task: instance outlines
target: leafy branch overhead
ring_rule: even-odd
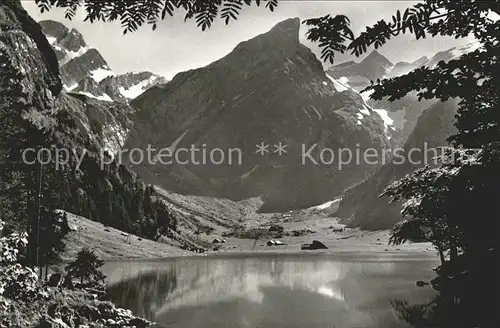
[[[417,40],[429,36],[444,36],[465,37],[472,33],[478,38],[480,27],[485,25],[485,16],[490,10],[500,14],[500,6],[498,1],[481,2],[434,0],[428,0],[408,8],[404,12],[398,11],[388,20],[380,20],[372,26],[367,26],[365,31],[354,37],[350,25],[349,19],[343,15],[332,16],[328,15],[318,18],[308,19],[303,23],[311,27],[307,34],[309,41],[319,41],[319,45],[322,50],[322,59],[333,64],[335,52],[343,53],[347,50],[358,57],[367,52],[370,47],[377,49],[388,42],[392,38],[401,34],[414,34]]]
[[[417,39],[439,35],[444,36],[465,37],[471,33],[477,34],[478,26],[484,25],[484,14],[491,10],[500,14],[500,5],[498,1],[473,2],[467,1],[428,0],[408,8],[403,12],[398,10],[389,20],[380,20],[355,37],[350,25],[350,21],[345,15],[327,16],[305,20],[303,23],[310,27],[306,37],[313,42],[318,42],[321,49],[321,59],[333,63],[336,54],[350,51],[357,56],[366,53],[371,46],[377,49],[396,36],[407,33],[414,34]],[[86,13],[85,21],[120,21],[125,33],[137,31],[139,27],[148,24],[155,30],[159,21],[180,11],[184,16],[185,21],[194,19],[197,25],[204,31],[211,27],[215,20],[219,17],[227,24],[237,18],[245,6],[263,6],[273,12],[278,5],[278,0],[146,0],[124,1],[100,0],[35,0],[42,12],[47,11],[54,7],[65,8],[65,16],[69,19],[74,18],[79,8],[83,7]]]
[[[119,20],[124,30],[124,34],[137,31],[137,29],[145,24],[151,25],[154,31],[157,27],[158,21],[163,20],[168,16],[173,17],[175,13],[181,11],[184,15],[185,21],[194,19],[197,25],[204,31],[212,26],[213,22],[219,17],[227,24],[232,20],[236,20],[244,6],[249,6],[253,5],[260,6],[262,5],[272,12],[278,5],[278,0],[146,0],[124,1],[102,0],[35,0],[42,12],[47,11],[55,7],[65,8],[65,16],[68,20],[74,18],[79,8],[83,6],[86,13],[85,21],[91,22],[98,21],[110,22]]]

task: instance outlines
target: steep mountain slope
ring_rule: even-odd
[[[424,56],[420,58],[413,62],[406,62],[402,61],[395,64],[387,75],[386,77],[391,77],[400,76],[406,74],[411,71],[422,66],[424,64],[429,61],[428,57]]]
[[[418,100],[417,93],[410,93],[410,94],[402,98],[392,102],[385,99],[375,101],[370,99],[367,100],[367,103],[374,108],[383,108],[387,116],[392,120],[393,130],[391,134],[392,138],[391,139],[393,147],[403,147],[416,126],[418,119],[423,113],[425,109],[431,106],[437,102],[436,100]]]
[[[412,63],[400,62],[395,65],[391,63],[388,59],[375,50],[360,63],[352,61],[334,66],[326,70],[327,74],[340,80],[348,87],[359,92],[371,84],[372,81],[389,77],[398,76],[418,67],[424,62],[428,61],[428,58],[423,57]],[[367,103],[373,108],[380,108],[387,117],[392,121],[391,138],[392,147],[402,147],[413,129],[419,116],[422,114],[423,110],[434,102],[419,102],[416,96],[409,96],[395,102],[381,101],[374,101],[369,98],[369,93],[361,93]]]
[[[184,151],[192,147],[207,150],[208,162],[198,165],[191,159],[186,164],[172,163],[167,165],[142,163],[133,167],[148,181],[160,185],[170,190],[181,193],[224,197],[236,200],[263,195],[264,203],[262,211],[278,211],[315,205],[327,201],[375,171],[379,166],[361,163],[348,165],[339,170],[337,166],[338,158],[328,164],[301,159],[302,147],[307,150],[317,142],[317,147],[311,153],[317,161],[322,148],[330,148],[336,151],[342,148],[359,149],[373,148],[379,150],[388,146],[386,127],[381,117],[367,106],[360,95],[326,76],[321,64],[310,50],[299,42],[300,19],[282,21],[268,32],[240,44],[227,56],[203,68],[180,73],[168,84],[151,88],[131,103],[139,110],[125,148],[146,149],[149,145],[156,149],[167,147],[171,150],[183,149],[182,162],[187,158]],[[227,150],[225,160],[219,165],[210,160],[210,152],[215,149]],[[262,142],[270,144],[269,153],[263,156],[256,153],[256,146]],[[240,149],[243,157],[240,166],[237,157],[230,157],[227,149]],[[279,141],[287,145],[286,153],[281,156],[273,152]],[[324,158],[329,159],[327,151]]]
[[[114,131],[107,131],[109,120],[127,120],[126,104],[103,103],[80,95],[73,96],[61,93],[63,88],[57,57],[39,24],[31,19],[18,0],[0,4],[0,121],[4,127],[0,130],[0,154],[8,154],[5,158],[6,165],[0,167],[0,215],[11,227],[24,231],[32,222],[33,212],[37,209],[43,222],[40,242],[45,244],[52,234],[47,233],[50,220],[55,220],[56,210],[61,209],[145,238],[155,239],[161,234],[171,236],[176,226],[167,204],[159,198],[153,187],[147,186],[132,172],[124,166],[115,162],[105,166],[99,153],[104,144],[117,142]],[[30,163],[21,154],[24,150],[39,147],[51,153],[41,169],[44,177],[37,182],[33,178],[37,169],[36,160]],[[101,130],[96,139],[90,129]],[[61,156],[60,152],[65,150],[68,157]],[[34,190],[39,190],[40,197],[35,196]],[[77,166],[77,156],[82,160]],[[37,208],[35,200],[40,202]]]
[[[60,65],[61,77],[65,86],[66,90],[81,93],[100,100],[125,102],[136,97],[153,85],[160,83],[167,83],[166,79],[150,72],[134,72],[123,74],[115,74],[110,68],[107,63],[98,50],[92,48],[87,45],[82,35],[75,29],[70,30],[61,23],[54,21],[46,20],[39,23],[56,53]]]
[[[103,101],[85,95],[69,92],[71,93],[62,93],[56,102],[56,106],[61,109],[67,110],[75,121],[78,129],[80,133],[89,137],[100,148],[105,150],[110,154],[116,154],[124,144],[128,134],[132,127],[133,123],[132,117],[135,113],[135,109],[124,103]]]
[[[389,184],[423,166],[409,163],[408,158],[409,152],[412,148],[423,149],[425,141],[428,148],[446,145],[446,138],[457,132],[453,126],[457,105],[456,101],[450,101],[443,103],[436,100],[426,100],[418,101],[416,93],[412,93],[403,98],[393,102],[384,100],[378,101],[367,101],[372,106],[386,108],[389,116],[393,119],[396,130],[393,134],[393,140],[396,145],[404,143],[404,156],[406,160],[403,165],[388,164],[382,167],[378,172],[362,183],[348,190],[343,197],[336,215],[344,219],[350,226],[368,229],[390,229],[393,224],[401,219],[400,213],[401,208],[400,204],[388,204],[388,198],[377,198]],[[387,77],[391,77],[406,73],[414,69],[426,66],[432,68],[440,61],[448,61],[458,57],[465,53],[475,50],[481,45],[477,42],[473,42],[462,47],[454,48],[438,53],[430,59],[424,57],[412,63],[399,63],[388,73]],[[414,152],[412,156],[417,161],[422,160],[422,154]],[[349,76],[345,79],[349,85]]]
[[[456,99],[445,102],[438,102],[425,110],[418,120],[414,130],[403,148],[404,152],[400,154],[405,159],[402,164],[399,158],[385,165],[376,173],[365,181],[346,191],[340,204],[339,209],[335,215],[344,219],[349,226],[372,230],[389,229],[397,222],[401,220],[400,212],[401,208],[400,204],[389,204],[389,198],[377,198],[388,185],[419,168],[423,167],[427,164],[433,165],[434,152],[430,151],[426,154],[426,150],[447,145],[446,139],[456,132],[454,125],[457,105]]]

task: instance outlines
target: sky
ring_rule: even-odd
[[[417,1],[339,1],[335,0],[325,1],[293,1],[281,0],[273,13],[263,7],[245,7],[237,20],[226,25],[219,19],[208,31],[202,31],[197,27],[194,20],[185,22],[182,12],[159,23],[155,32],[148,26],[143,26],[135,33],[123,35],[119,22],[110,23],[94,22],[83,22],[86,13],[81,9],[72,21],[65,19],[63,10],[57,9],[41,14],[34,1],[24,0],[23,5],[36,21],[50,19],[64,23],[67,27],[77,29],[84,37],[87,44],[100,52],[114,72],[121,73],[136,71],[150,71],[164,76],[170,79],[177,73],[191,69],[205,66],[231,52],[237,44],[269,30],[276,24],[288,18],[298,17],[302,20],[322,16],[328,14],[334,15],[343,14],[349,17],[355,34],[361,32],[366,25],[372,24],[383,18],[388,19],[398,10],[402,10],[412,5]],[[431,38],[416,41],[411,35],[399,35],[378,50],[394,63],[401,61],[412,61],[424,56],[432,57],[436,52],[469,43],[474,39],[458,39],[441,37]],[[304,25],[301,29],[301,41],[312,49],[315,53],[319,54],[318,47],[304,39],[307,29]],[[349,54],[337,56],[336,64],[349,60],[360,60]]]

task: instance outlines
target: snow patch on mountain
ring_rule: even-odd
[[[340,81],[333,78],[330,75],[326,74],[327,78],[332,82],[335,88],[338,92],[346,91],[350,88],[349,87],[342,83]]]
[[[390,127],[391,129],[394,122],[393,119],[390,118],[388,114],[388,111],[384,109],[374,109],[374,110],[382,119],[384,123],[384,125],[387,131]]]
[[[82,47],[79,50],[75,51],[66,51],[66,54],[64,58],[59,61],[61,67],[70,61],[83,55],[89,50],[90,50],[90,48],[86,46]]]
[[[342,77],[338,79],[339,83],[344,84],[342,85],[347,85],[348,83],[348,78],[344,76],[345,77]]]
[[[158,79],[158,76],[152,75],[149,79],[141,81],[141,82],[126,89],[125,87],[121,87],[119,88],[119,92],[125,97],[129,99],[133,99],[137,97],[141,94],[149,87],[155,83]]]
[[[110,155],[114,156],[123,146],[128,135],[128,130],[121,127],[121,125],[117,123],[113,124],[108,124],[103,127],[103,134],[104,148]]]
[[[495,22],[496,22],[500,20],[500,15],[492,11],[491,11],[487,14],[486,18],[487,18]]]
[[[335,204],[339,203],[341,200],[341,198],[340,198],[315,206],[311,207],[308,209],[315,210],[324,210],[330,207]]]
[[[96,96],[88,92],[79,91],[78,93],[86,96],[92,98],[103,101],[109,102],[113,102],[113,100],[108,96],[110,95],[105,94],[100,96]]]
[[[314,106],[311,106],[314,111],[317,115],[320,121],[321,119],[322,121],[322,116],[318,109]]]
[[[68,86],[64,85],[64,87],[66,91],[70,91],[78,87],[78,85],[76,82],[75,84]]]
[[[368,107],[366,105],[364,108],[359,111],[364,115],[368,116],[372,114],[371,113]]]
[[[175,139],[172,143],[168,148],[169,149],[172,151],[175,151],[178,145],[183,139],[185,137],[189,130],[185,130],[176,140]]]
[[[116,74],[107,67],[105,68],[99,68],[95,70],[90,73],[93,79],[98,83],[110,76],[114,76]]]
[[[48,41],[51,45],[55,44],[57,42],[57,38],[55,37],[49,36],[47,35],[46,37]]]

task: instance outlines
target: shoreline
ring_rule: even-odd
[[[267,251],[261,250],[256,251],[228,251],[218,252],[212,251],[202,254],[196,254],[196,253],[179,256],[159,257],[112,257],[104,259],[106,263],[127,262],[157,262],[181,260],[193,260],[220,259],[244,257],[247,258],[272,257],[294,257],[292,258],[302,257],[344,258],[344,257],[353,259],[358,258],[365,261],[371,257],[376,261],[380,261],[380,259],[386,258],[392,260],[415,260],[419,259],[426,260],[435,258],[437,260],[439,259],[438,255],[428,251],[390,251],[386,252],[372,251],[367,252],[355,251],[332,252],[326,251],[303,251],[285,250],[281,251],[271,250]]]

